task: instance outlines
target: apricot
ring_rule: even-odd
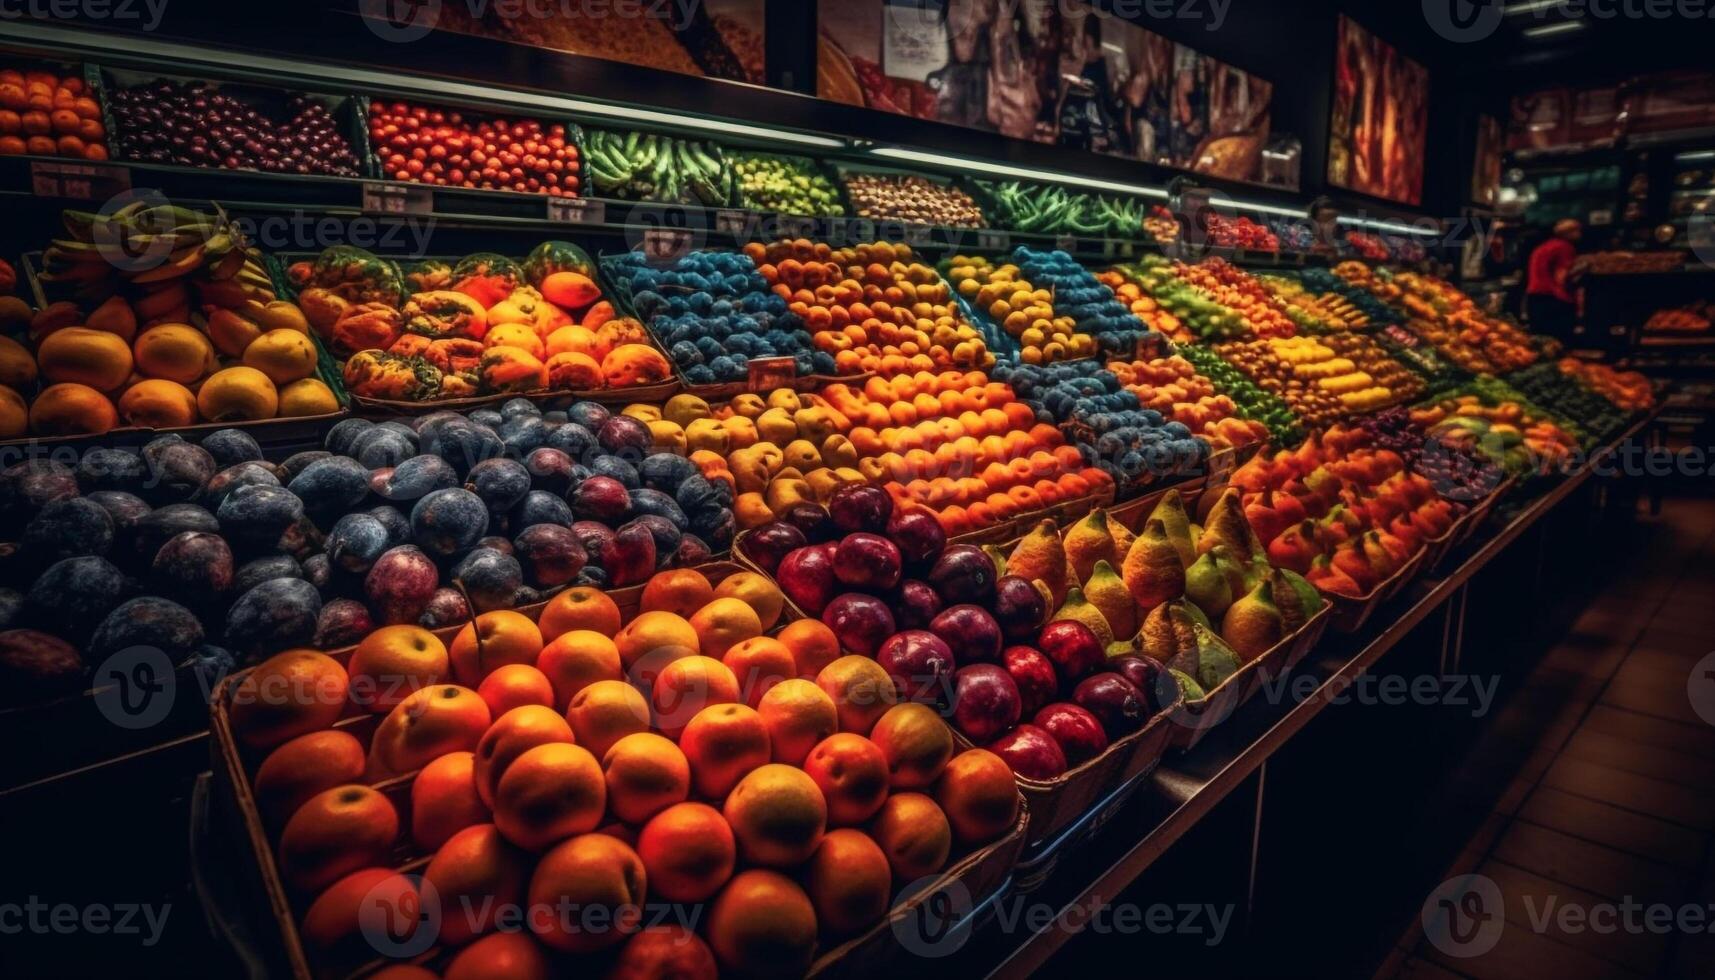
[[[769,733],[761,715],[743,704],[730,703],[706,707],[691,719],[680,736],[679,746],[688,760],[694,786],[699,794],[715,800],[724,798],[744,775],[771,761]]]
[[[800,678],[783,682],[770,689],[759,702],[757,710],[768,733],[772,761],[800,766],[815,746],[838,730],[838,709],[832,698],[814,683]]]
[[[606,980],[658,980],[665,977],[674,980],[717,980],[718,967],[713,953],[702,939],[685,927],[677,924],[649,925],[630,939],[620,951],[606,974]],[[654,872],[650,871],[650,884],[652,890],[655,885]]]
[[[437,850],[423,873],[426,892],[438,898],[440,914],[439,942],[457,947],[506,923],[500,919],[501,910],[519,907],[531,866],[531,856],[508,842],[491,823],[482,823],[459,830]]]
[[[730,648],[743,641],[761,636],[764,627],[757,611],[740,598],[716,598],[691,616],[689,621],[698,636],[700,652],[705,656],[720,659]]]
[[[947,765],[934,787],[934,798],[944,811],[958,840],[968,846],[984,844],[1003,835],[1013,827],[1018,815],[1019,800],[1011,769],[1000,756],[983,749],[970,749],[955,756]]]
[[[812,680],[829,664],[840,657],[842,652],[837,638],[831,628],[817,619],[800,619],[787,624],[775,637],[793,653],[797,677]]]
[[[778,872],[754,868],[737,874],[711,905],[706,932],[709,943],[722,969],[739,974],[793,977],[805,974],[814,954],[817,935],[817,919],[810,899],[794,881]]]
[[[586,749],[569,743],[555,742],[532,747],[511,762],[495,788],[494,823],[509,841],[528,850],[540,851],[569,837],[589,832],[601,824],[606,802],[606,790],[599,763]]]
[[[431,851],[439,847],[461,829],[491,820],[490,810],[478,794],[475,778],[475,755],[467,750],[446,754],[430,762],[419,771],[411,784],[411,837],[419,847]]]
[[[883,714],[897,702],[897,693],[891,677],[876,661],[864,656],[850,655],[837,659],[817,675],[816,683],[834,702],[837,708],[840,730],[866,736]]]
[[[473,690],[455,685],[439,685],[414,692],[392,709],[377,729],[371,741],[369,759],[371,776],[381,778],[410,772],[449,752],[474,750],[491,723],[488,707]]]
[[[860,830],[843,828],[830,831],[825,835],[804,872],[804,884],[822,930],[837,936],[854,934],[881,920],[889,908],[893,875],[888,859],[876,842]]]
[[[373,950],[364,939],[363,924],[381,911],[398,922],[416,922],[421,920],[420,898],[415,883],[392,869],[371,867],[356,871],[339,879],[319,895],[311,904],[299,926],[300,936],[311,949],[323,951],[344,950],[361,950],[372,956]]]
[[[499,668],[484,679],[477,689],[478,694],[488,706],[493,717],[497,718],[514,708],[529,705],[539,705],[555,708],[561,707],[549,678],[537,667],[521,664],[509,664]]]
[[[889,789],[889,775],[886,757],[876,745],[863,736],[841,732],[826,738],[814,748],[805,761],[803,768],[820,789],[826,801],[829,824],[837,826],[849,826],[862,823],[876,812],[887,797]]]
[[[641,693],[627,682],[615,680],[600,680],[587,686],[574,695],[567,709],[567,718],[573,729],[577,743],[594,753],[604,756],[612,745],[629,734],[650,731],[650,706]]]
[[[579,586],[567,590],[554,597],[543,609],[539,622],[540,633],[546,640],[552,640],[568,632],[576,630],[589,630],[606,637],[613,637],[619,632],[622,620],[621,613],[616,603],[602,591],[593,587]]]
[[[317,892],[356,870],[384,863],[400,831],[397,811],[385,796],[368,786],[350,784],[323,791],[305,802],[288,820],[280,837],[278,855],[281,875],[288,885],[302,892]]]
[[[495,805],[495,791],[508,766],[525,752],[537,746],[554,743],[573,744],[574,736],[570,725],[562,715],[553,709],[542,705],[527,705],[512,710],[495,720],[492,725],[482,736],[475,750],[474,779],[479,796],[484,804],[491,808]]]
[[[797,866],[809,858],[822,837],[827,821],[827,804],[817,784],[802,769],[771,762],[745,775],[726,799],[722,812],[732,827],[742,855],[748,864],[788,868]]]
[[[535,664],[551,683],[555,705],[564,711],[576,694],[591,684],[603,680],[619,681],[624,677],[618,648],[610,637],[593,630],[576,629],[562,633],[544,647]]]
[[[707,656],[689,656],[673,660],[662,668],[651,689],[650,697],[654,727],[669,738],[677,739],[690,719],[709,705],[739,702],[738,683],[731,670],[719,661]]]
[[[617,944],[639,928],[646,893],[646,871],[636,852],[625,843],[609,835],[588,833],[565,840],[541,857],[527,889],[527,925],[541,942],[562,952],[591,953]]]
[[[946,815],[931,797],[918,792],[904,792],[891,795],[868,825],[868,832],[882,849],[896,880],[910,882],[939,873],[946,865],[952,847],[952,832]]]
[[[695,903],[704,901],[715,894],[732,875],[736,864],[737,846],[731,827],[718,811],[703,802],[681,802],[664,809],[649,820],[638,835],[636,849],[646,868],[651,892],[673,902]]]
[[[752,707],[756,706],[767,691],[779,683],[796,676],[796,663],[792,652],[784,643],[770,637],[758,636],[743,641],[731,647],[721,659],[737,679],[743,701]]]
[[[386,713],[413,692],[441,682],[447,677],[449,660],[446,647],[434,634],[417,625],[393,625],[375,630],[362,640],[352,654],[346,670],[351,678],[353,700],[373,713]]]
[[[646,687],[652,686],[655,678],[666,666],[675,660],[696,655],[700,652],[697,632],[684,617],[665,611],[643,612],[617,633],[615,641],[623,668],[632,681]]]
[[[896,705],[883,714],[868,737],[881,751],[887,762],[891,789],[922,789],[932,786],[952,756],[955,747],[951,730],[940,715],[926,705],[908,702]]]
[[[525,664],[534,665],[543,648],[543,637],[536,624],[523,614],[510,610],[496,610],[479,615],[474,623],[468,624],[457,634],[449,651],[454,675],[462,684],[474,687],[496,669],[507,664]]]
[[[707,578],[695,569],[674,569],[657,573],[645,584],[640,603],[640,612],[664,611],[687,619],[715,598],[715,593]]]
[[[527,932],[503,931],[486,935],[467,946],[453,957],[444,970],[443,980],[549,980],[553,975],[552,966],[543,948]]]
[[[315,651],[295,650],[278,654],[254,668],[237,683],[230,697],[229,716],[234,735],[249,749],[264,749],[277,746],[299,735],[331,727],[343,714],[348,703],[349,680],[345,669],[331,657]]]
[[[271,825],[280,825],[307,800],[329,788],[362,780],[365,769],[364,749],[357,739],[344,731],[324,730],[299,736],[274,749],[263,761],[254,778],[252,790],[258,809]]]
[[[671,741],[650,731],[627,735],[614,744],[603,757],[602,763],[607,789],[608,809],[612,815],[627,823],[641,824],[668,807],[685,800],[689,796],[691,777],[685,754]]]

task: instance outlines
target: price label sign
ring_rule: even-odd
[[[645,229],[642,234],[642,250],[647,261],[663,265],[675,262],[689,252],[692,246],[693,236],[689,229],[657,227]]]
[[[129,190],[131,186],[130,170],[126,167],[53,161],[31,161],[31,185],[34,196],[89,201],[107,200]]]
[[[1011,247],[1010,236],[1006,231],[990,230],[977,231],[977,247],[981,251],[993,254],[1008,252]]]
[[[548,197],[546,203],[548,220],[552,222],[579,224],[602,224],[606,222],[605,202],[598,200],[582,198]]]
[[[432,214],[434,210],[434,197],[432,189],[423,185],[396,183],[365,182],[362,186],[362,210],[367,213],[390,215],[423,215]]]
[[[797,376],[796,361],[792,357],[752,358],[748,363],[748,388],[751,393],[766,393],[792,384]]]
[[[737,238],[746,239],[750,238],[751,218],[749,212],[730,210],[720,210],[715,213],[714,226],[718,233],[731,235]]]

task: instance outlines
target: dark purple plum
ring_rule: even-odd
[[[176,602],[157,596],[146,596],[128,600],[115,607],[96,627],[84,651],[92,663],[101,663],[118,652],[134,647],[151,647],[162,651],[172,663],[178,663],[192,655],[204,642],[204,627],[192,612]],[[319,610],[319,596],[315,602]]]
[[[568,527],[550,524],[539,524],[525,528],[513,542],[514,552],[523,570],[526,582],[538,588],[553,588],[571,583],[588,561],[588,555],[576,535]]]
[[[107,447],[96,447],[85,452],[77,464],[76,473],[78,485],[85,494],[102,490],[118,490],[131,491],[142,487],[148,479],[148,468],[141,456],[135,452]]]
[[[572,490],[569,501],[574,517],[579,520],[593,520],[615,526],[623,522],[630,512],[631,499],[625,485],[609,477],[595,476],[582,482]]]
[[[256,559],[240,566],[235,572],[232,590],[234,594],[242,594],[266,581],[277,578],[305,578],[301,563],[290,555],[274,555]]]
[[[208,451],[177,436],[165,436],[151,441],[142,449],[142,458],[149,472],[141,489],[144,497],[158,504],[189,501],[196,497],[218,470],[214,457]]]
[[[468,552],[485,533],[488,523],[488,512],[481,499],[469,491],[455,488],[436,491],[418,501],[411,513],[413,542],[427,554],[438,559],[450,559]]]
[[[745,535],[739,546],[746,557],[769,575],[773,575],[786,555],[792,551],[805,546],[808,542],[803,532],[794,525],[778,520],[761,525]]]
[[[111,550],[115,536],[115,526],[111,516],[99,503],[79,496],[51,501],[43,507],[25,528],[21,542],[25,556],[43,567],[63,558],[83,556],[105,556]]]
[[[467,475],[465,488],[481,499],[492,514],[504,514],[519,504],[531,490],[531,480],[529,472],[521,462],[510,458],[496,458],[478,463]]]
[[[427,629],[437,629],[468,623],[472,618],[470,607],[463,594],[453,588],[440,588],[433,592],[424,607],[416,623]]]
[[[217,467],[228,468],[244,462],[263,461],[264,454],[255,439],[243,430],[232,428],[218,430],[204,438],[200,444],[216,461]]]
[[[286,533],[305,517],[304,502],[288,488],[255,485],[238,487],[227,495],[216,513],[220,531],[239,552],[275,549]],[[159,516],[166,507],[150,516]]]
[[[563,497],[572,485],[572,471],[573,461],[569,455],[558,449],[545,446],[532,451],[526,458],[524,465],[530,474],[532,489]]]
[[[453,581],[463,587],[477,613],[511,608],[514,596],[523,583],[523,568],[514,556],[489,548],[477,548],[464,557],[453,569]]]
[[[228,495],[240,486],[282,486],[273,467],[263,462],[245,461],[218,471],[205,486],[199,502],[212,511],[217,511]]]
[[[510,519],[512,526],[521,528],[541,524],[556,524],[567,527],[575,521],[574,509],[565,500],[546,491],[532,490],[511,514]]]
[[[288,489],[302,500],[304,511],[318,521],[329,524],[363,502],[369,493],[369,469],[354,459],[343,457],[334,457],[312,463],[289,482]]]
[[[322,604],[321,596],[313,585],[301,579],[272,579],[257,586],[240,596],[227,611],[224,632],[225,643],[238,655],[255,660],[284,650],[311,645],[314,641]]]
[[[121,571],[106,559],[97,557],[68,558],[52,565],[32,583],[26,596],[24,614],[31,623],[77,643],[82,643],[110,612],[134,593],[134,588]]]
[[[236,571],[233,555],[225,539],[218,535],[205,532],[186,532],[169,539],[157,553],[152,563],[148,583],[151,590],[183,602],[190,607],[202,607],[231,591]]]
[[[329,532],[324,546],[326,555],[332,567],[344,573],[356,576],[365,576],[376,561],[391,547],[389,531],[379,520],[367,514],[347,514],[338,520]]]
[[[317,628],[314,644],[316,649],[327,651],[354,645],[374,631],[375,625],[366,606],[361,602],[351,599],[341,598],[325,603],[318,618]]]
[[[453,488],[459,486],[459,477],[450,464],[438,456],[420,455],[406,460],[393,467],[387,477],[374,491],[382,498],[397,503],[413,502],[437,490]]]
[[[382,625],[410,624],[419,620],[439,585],[440,573],[434,562],[419,548],[408,545],[391,549],[378,560],[365,578],[364,590],[371,609]]]

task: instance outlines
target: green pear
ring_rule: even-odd
[[[1050,623],[1065,620],[1082,623],[1094,634],[1104,647],[1113,642],[1115,637],[1114,631],[1099,608],[1088,601],[1080,587],[1074,585],[1069,587],[1065,601],[1050,619]]]
[[[1232,603],[1234,595],[1226,574],[1211,551],[1198,557],[1186,570],[1186,598],[1213,619],[1221,617]]]
[[[1170,674],[1179,685],[1183,698],[1187,702],[1193,702],[1202,701],[1207,695],[1202,686],[1190,675],[1180,670],[1169,668]]]
[[[1193,645],[1167,666],[1192,675],[1205,690],[1214,690],[1234,674],[1242,665],[1238,656],[1210,630],[1193,625]]]
[[[1286,632],[1284,619],[1280,610],[1275,604],[1270,581],[1264,581],[1229,607],[1222,619],[1220,635],[1247,662],[1257,659],[1282,640]]]
[[[1149,516],[1145,524],[1158,520],[1162,522],[1168,539],[1179,554],[1182,565],[1188,566],[1196,559],[1196,551],[1191,532],[1191,523],[1180,494],[1176,491],[1169,491],[1163,496]]]
[[[1274,569],[1269,578],[1269,590],[1276,606],[1280,611],[1286,631],[1292,633],[1303,627],[1322,607],[1323,600],[1319,591],[1303,577],[1294,572],[1284,569]]]
[[[989,556],[996,567],[996,580],[1006,575],[1008,561],[1006,551],[994,545],[982,545],[982,551]]]

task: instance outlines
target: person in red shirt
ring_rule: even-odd
[[[1566,341],[1571,339],[1576,322],[1576,304],[1568,281],[1576,255],[1576,244],[1582,237],[1582,225],[1574,219],[1563,219],[1555,224],[1552,237],[1536,248],[1529,257],[1526,297],[1526,310],[1532,330]]]

